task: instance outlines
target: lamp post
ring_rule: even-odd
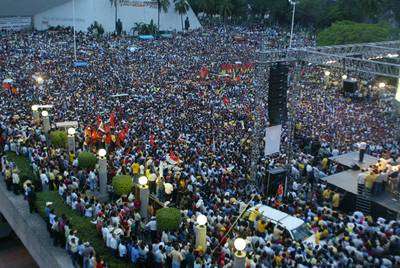
[[[149,179],[148,177],[149,183],[150,193],[155,194],[156,192],[156,185],[157,175],[155,173],[151,173],[153,174],[150,174]]]
[[[384,89],[386,86],[387,85],[383,82],[380,82],[378,85],[379,89]]]
[[[293,35],[294,27],[294,23],[295,15],[297,0],[289,0],[289,3],[293,5],[292,17],[291,28],[290,38],[289,47],[290,49],[292,46]]]
[[[329,80],[331,72],[327,70],[325,71],[324,72],[325,78],[324,76],[325,80],[324,78],[325,81],[325,85],[326,89],[328,88]]]
[[[49,133],[50,129],[50,122],[49,113],[46,111],[42,111],[41,115],[42,115],[43,130],[46,135]]]
[[[342,80],[347,80],[348,77],[345,73],[342,77]]]
[[[140,194],[139,192],[140,198],[140,204],[141,204],[140,208],[140,212],[141,216],[145,219],[147,219],[148,215],[149,194],[149,188],[147,184],[148,180],[146,176],[142,176],[137,180],[139,181],[140,189]]]
[[[99,178],[100,194],[100,198],[105,199],[107,198],[107,188],[106,190],[107,182],[107,160],[106,155],[107,153],[105,149],[100,149],[98,152],[98,166]]]
[[[32,109],[32,114],[33,120],[36,125],[39,124],[40,120],[40,115],[38,109],[39,109],[38,105],[34,105],[30,108]]]
[[[206,225],[207,221],[207,217],[204,215],[201,214],[197,216],[196,220],[197,224],[195,227],[196,240],[195,241],[195,247],[196,249],[201,248],[202,251],[205,252],[207,248],[207,244],[206,235],[207,229]]]
[[[67,130],[68,136],[68,148],[69,152],[73,152],[75,155],[75,136],[76,130],[72,127]]]
[[[244,268],[246,263],[246,253],[244,250],[246,247],[246,242],[245,240],[241,238],[237,238],[234,242],[234,246],[236,250],[236,251],[234,254],[234,259],[233,268]]]

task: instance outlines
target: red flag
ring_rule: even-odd
[[[151,133],[150,136],[150,140],[149,141],[152,147],[156,146],[155,145],[155,138],[153,133]]]
[[[116,119],[116,115],[115,112],[112,112],[110,116],[109,123],[110,121],[110,126],[111,128],[115,128]]]
[[[111,130],[109,124],[104,124],[104,132],[108,134],[109,132],[110,134]]]
[[[223,99],[224,104],[227,105],[228,105],[230,101],[229,102],[229,98],[225,96]]]
[[[169,155],[170,159],[174,161],[175,162],[179,162],[179,157],[175,154],[173,150],[171,148]]]
[[[126,134],[124,130],[121,130],[118,135],[119,142],[120,141],[124,141],[126,137]]]
[[[100,115],[98,115],[97,118],[97,126],[99,127],[101,125],[102,121],[102,119]]]
[[[112,140],[111,134],[107,133],[109,134],[106,134],[105,141],[106,144],[111,144]]]
[[[207,68],[203,66],[200,71],[200,78],[203,79],[204,79],[208,76],[209,72]]]

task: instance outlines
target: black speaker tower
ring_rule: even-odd
[[[285,62],[276,62],[271,66],[270,71],[269,85],[268,100],[268,107],[269,121],[271,126],[282,124],[287,121],[288,116],[287,115],[288,110],[287,107],[287,101],[288,79],[289,65]]]

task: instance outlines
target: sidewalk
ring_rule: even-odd
[[[7,190],[4,181],[3,177],[0,177],[0,212],[2,213],[34,259],[41,268],[54,268],[58,267],[66,268],[73,267],[72,262],[66,251],[62,248],[53,246],[53,242],[48,233],[45,222],[38,214],[29,214],[28,203],[24,200],[22,195],[17,196]]]

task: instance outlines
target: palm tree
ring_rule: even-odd
[[[174,0],[175,6],[175,11],[179,13],[181,17],[181,21],[182,31],[184,30],[183,19],[183,15],[187,13],[190,8],[190,6],[187,0]]]
[[[119,4],[123,1],[121,0],[110,0],[111,5],[115,7],[115,32],[117,32],[117,23],[118,17],[117,12],[118,4]]]
[[[223,17],[224,23],[225,25],[226,23],[226,19],[232,15],[232,11],[234,7],[232,1],[230,0],[220,0],[220,2],[218,4],[218,8],[219,14]]]
[[[170,0],[157,0],[158,10],[158,21],[157,25],[158,27],[158,31],[160,31],[160,16],[162,10],[164,13],[168,12],[168,9],[170,5]]]

